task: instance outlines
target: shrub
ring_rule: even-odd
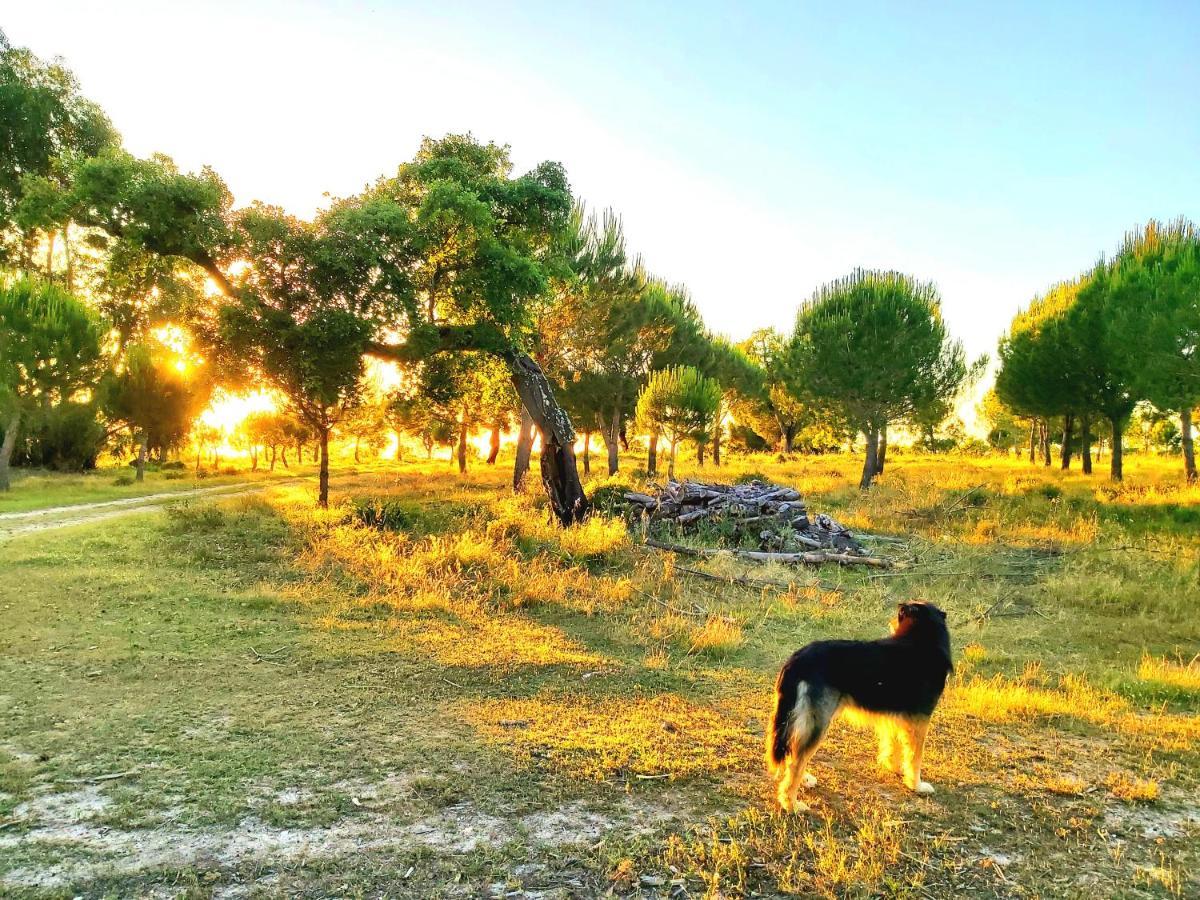
[[[127,486],[135,484],[135,477],[127,474],[122,474],[113,479],[113,484],[116,486]]]
[[[161,463],[159,467],[161,471],[180,471],[186,469],[187,465],[182,461],[176,460]]]
[[[756,481],[769,484],[771,481],[766,475],[756,470],[750,470],[740,474],[733,479],[733,484],[747,484]]]
[[[168,471],[163,474],[163,480],[183,480],[186,476],[185,472],[176,471]]]
[[[355,501],[352,514],[352,518],[369,527],[393,531],[403,531],[412,530],[420,521],[419,511],[415,510],[412,506],[401,501],[378,498],[363,498]]]

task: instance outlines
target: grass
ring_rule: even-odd
[[[130,466],[110,466],[83,473],[64,474],[37,470],[29,471],[14,468],[11,491],[0,493],[0,514],[27,512],[40,509],[139,497],[153,494],[193,490],[237,483],[286,478],[300,474],[310,475],[316,470],[312,465],[294,466],[289,470],[278,468],[272,473],[263,468],[253,473],[245,463],[238,466],[224,466],[216,472],[206,469],[198,479],[193,468],[161,470],[148,469],[141,485],[134,480],[135,473]]]
[[[507,471],[480,466],[463,479],[439,465],[409,464],[339,479],[330,511],[313,509],[307,485],[280,482],[255,497],[185,503],[153,514],[15,538],[0,546],[0,680],[0,886],[11,896],[134,896],[164,891],[203,897],[236,887],[251,896],[497,896],[519,888],[563,897],[620,894],[711,896],[1189,896],[1200,890],[1200,692],[1196,672],[1200,543],[1190,518],[1200,499],[1165,462],[1132,458],[1125,487],[1008,460],[958,460],[894,454],[883,482],[866,497],[857,492],[855,458],[736,459],[719,473],[725,481],[755,472],[799,487],[814,507],[861,531],[894,537],[875,546],[904,564],[887,572],[749,566],[725,557],[687,567],[791,583],[791,588],[748,587],[694,577],[647,549],[620,519],[602,515],[569,532],[550,525],[541,498],[506,491]],[[817,760],[808,816],[778,815],[761,762],[762,728],[776,666],[792,649],[821,636],[872,637],[883,632],[897,601],[920,596],[949,612],[958,668],[934,722],[925,766],[939,793],[916,799],[876,769],[870,740],[846,726],[835,727]]]

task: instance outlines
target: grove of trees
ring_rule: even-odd
[[[319,465],[318,502],[328,504],[332,440],[351,443],[356,461],[379,452],[394,431],[418,443],[428,456],[443,446],[466,471],[472,435],[487,434],[487,464],[498,462],[504,433],[517,430],[513,484],[520,488],[540,436],[540,476],[558,521],[570,525],[589,513],[575,457],[576,431],[604,446],[609,476],[618,472],[621,451],[644,439],[647,474],[656,475],[662,449],[672,478],[680,447],[693,447],[698,463],[719,465],[729,448],[817,453],[864,446],[863,490],[885,470],[889,435],[906,432],[928,447],[986,361],[968,363],[961,344],[948,335],[935,285],[898,272],[858,270],[817,290],[800,308],[790,334],[762,328],[737,345],[709,331],[685,286],[653,274],[628,246],[618,214],[589,212],[554,161],[516,173],[507,147],[458,133],[424,141],[414,156],[352,197],[335,198],[310,221],[260,203],[237,207],[217,172],[182,173],[167,156],[133,157],[99,106],[82,96],[70,71],[10,45],[0,34],[0,487],[8,488],[10,461],[79,467],[93,464],[102,445],[132,458],[140,480],[149,459],[193,446],[197,468],[229,438],[200,417],[214,391],[269,388],[279,408],[247,417],[236,437],[256,468],[302,462],[306,448]],[[998,381],[986,404],[996,446],[1013,447],[1030,435],[1030,456],[1061,434],[1064,467],[1077,445],[1087,470],[1097,428],[1111,432],[1113,475],[1121,477],[1122,433],[1139,402],[1176,415],[1187,478],[1195,479],[1192,412],[1200,398],[1200,252],[1194,227],[1181,221],[1131,233],[1115,257],[1032,302],[1001,342]],[[384,389],[372,376],[372,359],[399,367],[399,385]]]
[[[1030,424],[1030,456],[1039,442],[1047,465],[1051,430],[1061,432],[1062,468],[1069,468],[1074,447],[1079,447],[1085,472],[1091,472],[1091,450],[1097,426],[1106,430],[1110,438],[1110,473],[1113,480],[1122,480],[1126,425],[1141,401],[1177,416],[1185,477],[1189,482],[1197,479],[1193,433],[1193,412],[1200,403],[1200,238],[1193,223],[1181,219],[1165,224],[1154,220],[1129,234],[1111,259],[1104,259],[1075,279],[1054,286],[1016,317],[1000,345],[1000,365],[995,388],[997,399]]]

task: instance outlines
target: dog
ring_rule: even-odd
[[[907,787],[920,794],[932,794],[935,788],[921,778],[923,748],[931,716],[943,692],[947,678],[953,671],[950,640],[944,611],[926,602],[900,603],[890,637],[873,641],[833,640],[812,642],[792,655],[783,665],[776,680],[774,709],[766,733],[766,763],[769,772],[778,779],[778,803],[786,813],[808,809],[796,796],[800,787],[813,788],[818,780],[805,770],[834,718],[840,713],[853,724],[875,729],[879,739],[879,765],[896,773],[898,749],[900,753],[899,770]]]

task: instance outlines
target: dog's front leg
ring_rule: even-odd
[[[934,794],[933,785],[921,780],[923,749],[930,719],[923,717],[916,717],[903,720],[899,734],[904,752],[904,782],[909,789],[922,794]]]
[[[880,717],[875,724],[878,744],[877,764],[886,771],[897,772],[901,769],[897,760],[898,742],[897,731],[899,726],[893,717]]]

